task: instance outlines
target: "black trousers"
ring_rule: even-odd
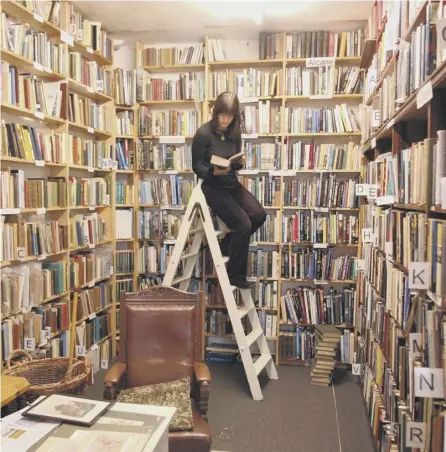
[[[232,232],[227,234],[221,243],[222,252],[229,251],[229,261],[227,265],[228,275],[230,279],[244,279],[247,275],[247,270],[249,243],[250,236],[266,221],[266,212],[255,197],[239,183],[233,188],[229,189],[215,188],[203,184],[202,189],[208,204],[212,210],[226,225]]]

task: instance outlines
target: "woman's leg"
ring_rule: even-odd
[[[250,287],[246,280],[249,243],[252,228],[250,218],[235,199],[231,195],[228,190],[220,189],[207,186],[201,186],[208,204],[212,210],[226,225],[231,230],[230,237],[229,255],[230,259],[227,265],[227,271],[231,284],[241,287]]]
[[[251,222],[251,235],[259,229],[265,221],[267,216],[266,212],[262,206],[259,202],[243,185],[239,184],[235,188],[230,190],[230,194],[237,202],[243,210],[245,212],[246,212]]]

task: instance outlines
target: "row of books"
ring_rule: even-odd
[[[117,111],[116,113],[115,132],[117,136],[133,136],[135,129],[135,111]]]
[[[286,133],[338,133],[359,132],[359,124],[355,112],[345,104],[341,104],[334,107],[322,107],[317,109],[313,108],[289,107],[285,108],[285,127]]]
[[[350,170],[359,171],[360,162],[362,155],[358,146],[351,142],[343,145],[318,143],[313,139],[309,144],[299,141],[292,143],[289,139],[284,148],[284,165],[287,170]],[[141,140],[138,147],[138,169],[145,170],[166,171],[170,170],[183,171],[192,171],[191,145],[185,144],[180,145],[170,144],[162,144],[149,140]],[[281,143],[257,143],[242,137],[242,149],[246,156],[245,169],[250,170],[275,170],[281,167]]]
[[[57,178],[57,177],[45,179],[25,179],[24,170],[15,170],[9,169],[0,171],[1,188],[2,188],[0,199],[0,207],[8,209],[23,208],[50,208],[63,207],[67,206],[67,195],[66,182],[65,178]]]
[[[83,321],[78,325],[76,327],[76,345],[77,355],[83,356],[79,353],[80,349],[84,353],[102,340],[109,336],[111,329],[111,314],[103,312],[93,318],[88,320]]]
[[[283,95],[284,91],[283,86],[283,70],[268,71],[254,68],[247,68],[239,70],[229,70],[214,72],[211,73],[210,77],[209,98],[217,98],[220,93],[228,91],[235,93],[242,101],[247,98],[270,97]]]
[[[254,303],[257,308],[261,308],[273,311],[277,310],[278,304],[278,281],[264,281],[260,279],[256,279],[255,283],[250,290]],[[217,306],[223,308],[226,306],[221,287],[217,279],[211,278],[207,278],[203,289],[206,294],[206,303],[209,307],[213,307]],[[235,296],[236,303],[239,307],[242,304],[241,294],[238,292]]]
[[[284,183],[283,204],[289,207],[294,206],[301,207],[324,208],[357,208],[359,204],[356,194],[356,186],[358,183],[358,179],[340,179],[337,174],[330,174],[326,177],[324,173],[320,173],[319,176],[313,176],[312,179],[285,179]]]
[[[68,3],[69,13],[69,23],[67,32],[73,37],[75,41],[79,42],[88,47],[90,47],[95,51],[102,55],[110,61],[112,58],[112,41],[109,37],[106,31],[101,28],[101,22],[92,21],[85,19],[81,13],[77,11],[73,3]]]
[[[146,73],[141,77],[137,78],[139,83],[141,80],[141,86],[138,86],[138,101],[142,102],[147,101],[176,100],[193,100],[200,101],[204,100],[205,92],[204,75],[192,72],[178,74],[168,79],[162,78],[152,77]]]
[[[359,243],[359,221],[357,216],[340,213],[331,213],[324,215],[311,210],[309,211],[300,211],[295,214],[284,214],[281,219],[282,223],[282,241],[285,243],[300,243],[321,244],[325,246],[332,244],[347,245],[355,245]]]
[[[391,105],[391,110],[405,102],[409,95],[421,86],[427,78],[443,60],[442,54],[437,62],[436,33],[436,28],[435,24],[437,19],[443,17],[442,7],[439,2],[429,2],[422,7],[426,10],[425,14],[426,20],[415,28],[409,28],[409,18],[406,2],[396,2],[391,8],[391,15],[386,23],[383,34],[383,38],[378,45],[378,49],[373,59],[368,73],[365,91],[369,95],[375,89],[376,81],[384,70],[390,59],[398,55],[393,74],[389,75],[387,84],[382,86],[380,96],[385,98],[385,102]],[[381,114],[381,124],[389,117]],[[420,2],[411,2],[412,5],[419,6]]]
[[[369,163],[365,170],[364,183],[374,184],[378,188],[377,197],[388,196],[386,204],[400,203],[425,205],[442,205],[442,192],[440,182],[441,178],[446,176],[446,171],[444,163],[446,148],[446,130],[439,130],[437,133],[438,139],[426,139],[421,142],[415,142],[409,147],[403,147],[400,152],[394,155],[389,152],[379,155],[375,161]]]
[[[45,263],[37,262],[33,262],[29,264],[3,268],[1,271],[2,303],[1,304],[3,316],[8,316],[28,311],[33,307],[39,306],[46,300],[55,296],[64,294],[67,290],[66,271],[66,262],[51,262]]]
[[[329,97],[333,95],[348,94],[362,94],[364,81],[363,74],[358,66],[321,66],[315,69],[311,68],[304,68],[300,66],[286,69],[286,96],[325,96]]]
[[[26,109],[33,113],[35,113],[37,117],[47,115],[60,118],[61,106],[63,94],[60,91],[60,82],[45,82],[32,73],[24,73],[20,74],[18,68],[2,60],[0,68],[2,77],[1,86],[1,101],[6,104],[13,105]]]
[[[259,101],[257,105],[241,105],[240,110],[242,121],[242,133],[251,134],[259,134],[280,133],[281,127],[282,107],[272,105],[270,100],[265,101]]]
[[[112,305],[112,286],[110,280],[103,281],[91,288],[86,289],[79,292],[77,312],[76,322],[82,321],[88,318],[91,320],[95,318],[97,313]]]
[[[129,273],[134,271],[134,250],[115,250],[115,263],[116,273]]]
[[[313,326],[303,326],[297,325],[293,331],[289,331],[288,326],[286,331],[279,331],[279,360],[290,360],[309,361],[316,358],[316,335]],[[354,362],[354,354],[352,345],[354,342],[354,333],[346,329],[342,331],[339,348],[336,350],[335,357],[336,361],[350,364]]]
[[[46,32],[34,30],[26,23],[21,23],[16,19],[3,12],[1,15],[2,28],[0,44],[2,48],[36,63],[42,67],[59,73],[65,73],[66,50],[63,45],[51,42]]]
[[[36,215],[26,219],[20,216],[1,216],[3,244],[2,245],[2,260],[8,261],[17,260],[25,260],[26,258],[44,256],[59,253],[69,248],[68,243],[68,227],[62,224],[57,220],[50,220],[46,219],[41,215]]]
[[[315,31],[310,31],[294,32],[287,34],[286,51],[287,58],[303,58],[326,57],[348,57],[361,55],[364,38],[363,34],[363,30],[336,33],[328,31],[317,30]]]
[[[242,137],[242,149],[245,154],[246,159],[245,168],[248,170],[256,169],[269,170],[273,170],[281,167],[280,161],[281,159],[281,143],[277,141],[273,143],[255,143]]]
[[[94,250],[82,251],[70,255],[69,267],[70,281],[70,289],[85,287],[89,285],[94,286],[96,282],[110,277],[111,273],[110,268],[113,264],[111,249],[103,248],[98,248]]]
[[[194,185],[194,181],[186,179],[183,176],[171,175],[167,178],[156,178],[149,180],[140,180],[139,187],[139,200],[140,204],[159,205],[165,205],[186,206],[191,195]]]
[[[280,179],[276,177],[262,176],[257,176],[255,177],[242,177],[239,179],[241,184],[250,192],[254,195],[259,202],[264,206],[280,206]]]
[[[66,162],[67,158],[66,145],[66,134],[52,131],[39,130],[33,127],[15,123],[7,123],[2,119],[1,132],[1,153],[2,157],[11,157],[29,160],[34,160],[57,163],[61,163]]]
[[[313,139],[309,144],[299,141],[292,143],[288,139],[284,151],[284,159],[285,169],[296,170],[355,170],[359,171],[362,155],[358,146],[351,141],[347,144],[339,145],[340,144],[318,143]]]
[[[92,247],[97,244],[100,244],[107,241],[108,230],[107,221],[96,212],[93,212],[87,215],[81,213],[70,218],[70,248],[73,249],[86,246]]]
[[[178,145],[157,143],[149,140],[140,140],[138,146],[138,169],[143,170],[166,171],[166,170],[187,171],[192,171],[192,157],[191,146],[190,144]]]
[[[138,99],[137,98],[137,69],[129,70],[125,70],[117,67],[114,71],[114,98],[116,106],[132,106],[136,105]]]
[[[95,61],[90,61],[78,52],[70,52],[68,56],[69,77],[89,88],[94,92],[99,92],[111,96],[113,95],[113,73],[111,69],[102,67]]]
[[[175,47],[169,48],[163,48],[161,49],[152,47],[143,49],[141,53],[141,62],[136,62],[143,66],[170,66],[175,65],[198,64],[204,63],[204,47],[202,43],[197,45],[180,48]]]
[[[113,155],[113,145],[98,141],[92,140],[69,134],[68,137],[68,158],[61,161],[70,164],[84,166],[102,169],[107,167],[106,162],[112,159]]]
[[[355,324],[356,306],[356,288],[352,287],[343,289],[339,291],[330,287],[326,293],[323,288],[312,288],[304,286],[300,286],[297,288],[291,289],[287,289],[285,294],[281,298],[281,323],[288,324],[323,324],[346,325],[351,326]]]
[[[30,352],[37,351],[42,351],[46,357],[67,357],[69,353],[70,339],[70,332],[68,329],[52,332],[51,323],[48,327],[44,321],[43,312],[36,311],[16,316],[14,319],[6,319],[2,321],[1,330],[1,349],[2,359],[5,359],[18,349],[24,349]],[[56,327],[57,325],[57,315],[62,305],[58,305],[52,312],[50,317],[52,320],[56,318]],[[60,325],[64,325],[61,321]]]
[[[123,293],[130,292],[134,292],[134,288],[133,279],[131,278],[122,278],[116,280],[116,297],[117,303],[119,303],[121,298],[121,294]],[[161,281],[159,284],[163,283]]]
[[[201,123],[200,113],[194,111],[188,111],[184,112],[176,111],[170,111],[164,112],[154,111],[146,106],[142,106],[140,109],[138,128],[138,136],[193,136]]]
[[[68,117],[69,121],[88,127],[102,131],[111,134],[113,121],[112,117],[114,112],[114,109],[110,107],[96,103],[90,98],[80,96],[76,93],[69,93],[68,112]]]
[[[333,248],[324,249],[300,248],[292,249],[285,247],[282,253],[281,274],[282,278],[288,279],[309,280],[315,280],[316,282],[327,283],[333,281],[356,280],[357,271],[356,266],[356,257],[350,255],[334,256]]]
[[[115,198],[116,204],[135,204],[135,193],[133,185],[124,180],[117,180],[115,183]]]
[[[126,139],[116,139],[116,157],[118,164],[118,170],[125,170],[134,169],[135,164],[134,163],[135,154],[134,149],[135,144],[132,140]]]

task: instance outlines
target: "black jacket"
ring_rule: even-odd
[[[223,176],[213,176],[213,167],[210,163],[210,158],[214,155],[224,158],[229,158],[237,153],[241,151],[241,136],[240,132],[235,138],[231,138],[226,134],[213,128],[210,120],[201,126],[197,131],[193,139],[192,148],[192,164],[193,170],[199,178],[203,179],[203,184],[212,186],[218,188],[232,188],[239,183],[235,171],[243,167],[238,163],[233,163],[231,169],[227,175]]]

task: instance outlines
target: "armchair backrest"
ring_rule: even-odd
[[[202,353],[202,293],[192,294],[169,287],[161,286],[157,286],[135,293],[126,293],[121,295],[120,322],[120,348],[119,361],[127,363],[127,381],[128,387],[132,387],[171,381],[187,376],[192,378],[194,362],[201,361]]]

